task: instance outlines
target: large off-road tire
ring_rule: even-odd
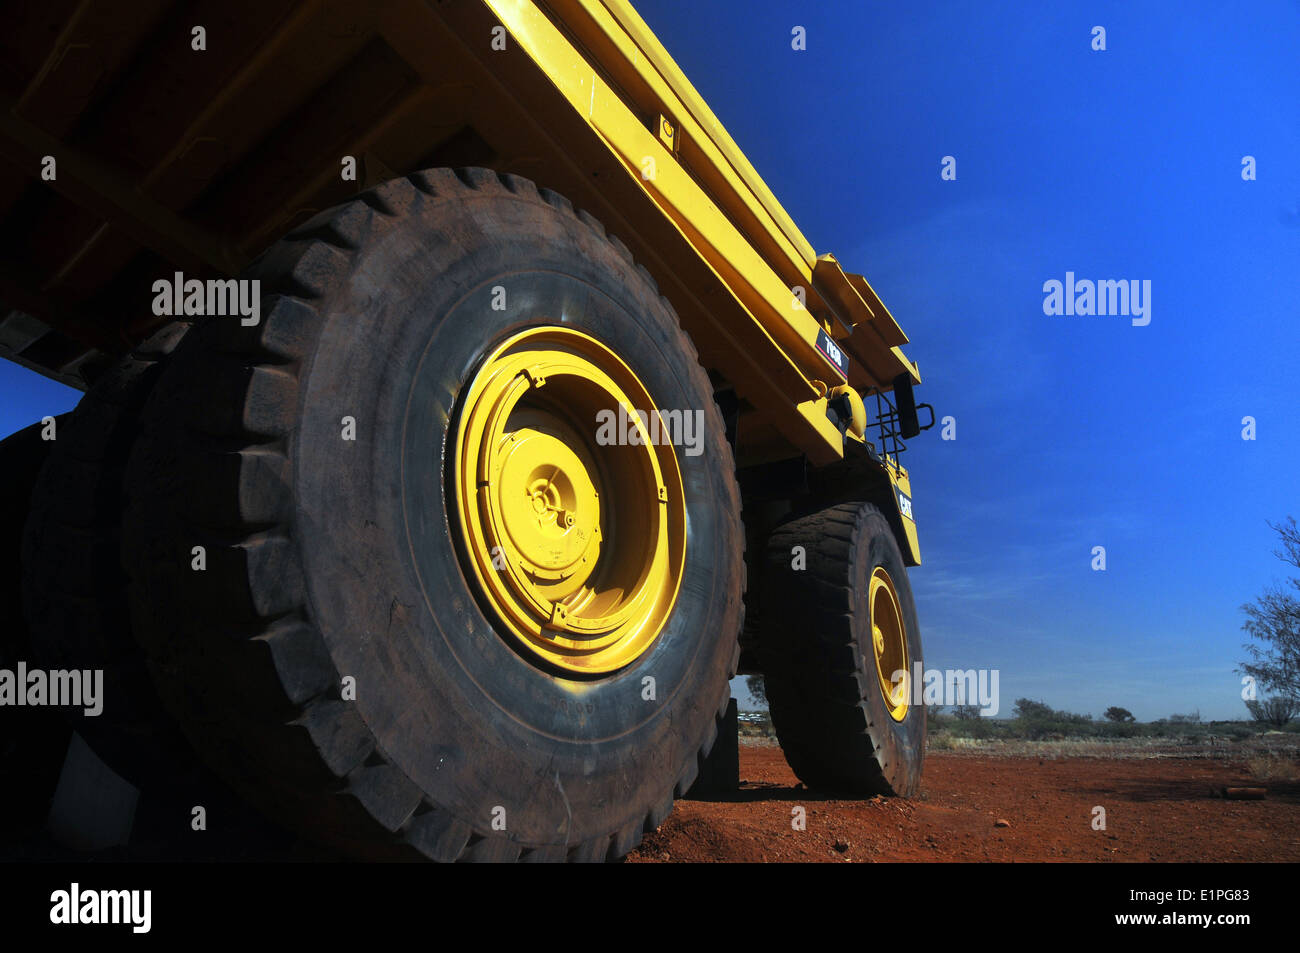
[[[46,669],[103,671],[102,712],[88,717],[80,707],[63,711],[101,760],[134,785],[141,787],[162,783],[189,764],[188,745],[159,702],[142,655],[131,633],[126,580],[120,561],[120,536],[124,505],[123,475],[137,432],[139,416],[167,358],[189,325],[177,322],[155,334],[97,380],[60,427],[32,495],[24,538],[23,603],[35,654]]]
[[[923,664],[919,625],[902,555],[885,517],[873,503],[845,503],[779,525],[769,536],[763,577],[762,648],[765,665],[765,685],[773,723],[786,758],[795,774],[812,790],[861,796],[880,794],[911,796],[921,780],[927,710],[911,690],[910,678],[895,687],[893,673]],[[882,629],[880,666],[873,629]]]
[[[39,829],[45,820],[69,741],[70,729],[54,708],[0,705],[0,841]],[[38,667],[32,652],[29,635],[21,611],[22,543],[24,525],[34,484],[54,442],[43,439],[47,424],[36,423],[0,441],[0,668],[15,677],[19,661],[31,668]],[[53,420],[55,434],[67,421],[66,414]]]
[[[151,656],[156,683],[196,746],[227,780],[289,826],[363,857],[511,860],[612,859],[628,853],[692,784],[728,704],[743,607],[743,537],[731,454],[706,375],[669,305],[619,242],[561,197],[514,176],[471,169],[433,170],[394,180],[308,222],[265,253],[244,277],[261,281],[261,323],[246,328],[237,316],[205,320],[186,337],[155,391],[131,465],[127,546],[135,629]],[[663,517],[681,536],[683,559],[665,564],[681,583],[656,638],[586,674],[544,659],[504,621],[456,505],[464,481],[457,435],[475,385],[509,340],[544,325],[561,339],[618,355],[658,407],[700,411],[703,453],[671,448],[683,511]],[[608,551],[634,557],[654,543],[626,530],[604,536]],[[602,503],[614,508],[634,488],[614,484]]]

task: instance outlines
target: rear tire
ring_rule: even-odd
[[[725,712],[737,658],[743,587],[742,536],[732,458],[708,380],[671,309],[623,246],[561,197],[514,176],[473,169],[433,170],[390,182],[314,219],[265,252],[245,277],[262,281],[262,322],[244,328],[236,317],[208,319],[187,335],[152,399],[132,462],[127,546],[135,630],[150,654],[159,690],[200,752],[227,780],[287,825],[359,856],[497,860],[601,860],[622,857],[663,820],[694,779]],[[465,560],[452,492],[453,437],[467,388],[495,345],[539,324],[575,330],[601,341],[637,373],[659,407],[701,410],[705,453],[674,452],[685,491],[685,557],[677,599],[654,644],[618,670],[587,678],[548,668],[517,647],[490,612]],[[632,536],[610,544],[636,548]]]
[[[863,797],[879,794],[909,796],[916,792],[921,777],[927,714],[920,698],[912,698],[909,678],[895,701],[907,704],[900,721],[883,691],[877,667],[869,596],[873,574],[883,571],[892,582],[907,648],[892,664],[911,673],[923,661],[919,627],[903,558],[884,514],[872,503],[845,503],[787,522],[771,532],[766,551],[761,639],[765,668],[765,685],[774,726],[786,758],[797,777],[813,790]]]
[[[141,788],[170,780],[193,761],[185,741],[158,700],[143,657],[131,632],[126,580],[120,559],[120,538],[124,507],[124,471],[137,434],[140,414],[166,360],[189,326],[178,322],[158,332],[101,377],[63,422],[34,489],[24,536],[23,601],[35,653],[46,669],[103,670],[103,710],[96,716],[86,716],[81,708],[64,710],[72,725],[101,759],[124,779]]]
[[[0,713],[0,836],[4,841],[39,830],[44,823],[64,759],[71,731],[55,708],[2,705]],[[45,424],[38,422],[0,441],[0,613],[0,669],[15,673],[20,660],[37,669],[21,608],[22,551],[23,529],[37,477],[55,442],[42,439]],[[54,419],[55,433],[68,422],[67,414]]]

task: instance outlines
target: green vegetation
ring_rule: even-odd
[[[932,737],[941,733],[950,738],[990,740],[1059,740],[1162,739],[1196,741],[1213,739],[1239,741],[1258,736],[1268,729],[1270,725],[1248,721],[1202,721],[1198,712],[1171,715],[1153,722],[1138,723],[1129,711],[1115,706],[1107,709],[1103,720],[1094,719],[1092,715],[1057,710],[1042,701],[1021,698],[1016,701],[1011,719],[969,718],[953,710],[932,709],[929,714],[929,729]],[[1300,734],[1300,722],[1290,721],[1282,730]]]
[[[1261,737],[1267,732],[1280,730],[1300,737],[1300,720],[1292,720],[1281,725],[1272,725],[1265,721],[1202,721],[1198,712],[1175,714],[1150,722],[1137,722],[1127,709],[1111,706],[1100,720],[1092,716],[1054,709],[1043,701],[1021,698],[1014,703],[1012,718],[981,718],[976,707],[930,708],[928,715],[930,748],[940,750],[992,742],[1097,742],[1103,744],[1125,740],[1142,743],[1169,742],[1180,744],[1216,744],[1247,741]],[[740,729],[741,737],[750,743],[774,736],[767,711],[741,713]]]
[[[1246,701],[1246,705],[1255,721],[1267,726],[1279,729],[1283,728],[1290,722],[1300,716],[1300,701],[1283,695],[1275,695],[1268,699]]]
[[[1295,719],[1300,703],[1300,576],[1292,576],[1284,586],[1270,586],[1253,602],[1240,607],[1247,618],[1242,628],[1252,640],[1244,646],[1249,658],[1237,669],[1247,680],[1248,692],[1244,697],[1253,717],[1266,724]],[[1284,524],[1270,524],[1279,537],[1282,548],[1273,552],[1281,561],[1300,570],[1300,525],[1289,516]],[[1272,693],[1272,698],[1257,698],[1255,686]]]

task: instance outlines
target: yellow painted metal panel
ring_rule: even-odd
[[[825,442],[826,448],[809,454],[820,465],[842,456],[842,437],[825,416],[824,396],[810,381],[827,377],[830,367],[815,346],[820,326],[745,237],[673,157],[658,138],[533,3],[523,0],[485,0],[527,54],[544,69],[558,90],[604,140],[645,193],[654,200],[743,305],[751,318],[773,344],[774,353],[783,352],[800,367],[809,383],[805,393],[788,395],[797,411]]]
[[[872,327],[888,346],[896,346],[908,343],[909,339],[887,308],[864,277],[857,274],[846,274],[847,280],[864,302],[872,315]]]
[[[817,344],[823,326],[791,289],[801,285],[808,289],[808,306],[826,303],[849,329],[884,314],[885,318],[871,334],[852,335],[850,350],[858,358],[850,376],[858,387],[884,386],[899,373],[916,371],[895,345],[906,338],[863,279],[853,282],[832,259],[833,289],[813,280],[819,259],[715,116],[626,0],[550,0],[555,19],[531,0],[483,0],[517,43],[619,160],[628,175],[698,253],[754,325],[750,330],[772,346],[757,362],[797,372],[790,379],[807,385],[785,394],[803,427],[814,431],[795,442],[819,466],[842,456],[842,437],[825,417],[825,381],[835,381],[835,372]],[[678,160],[690,151],[692,172]],[[745,380],[733,381],[744,391]]]
[[[815,256],[814,250],[706,103],[649,28],[627,0],[559,0],[550,4],[580,36],[588,23],[615,45],[626,62],[633,64],[668,113],[675,118],[682,135],[702,149],[710,163],[724,172],[736,197],[783,242],[793,262],[806,272]]]
[[[903,555],[910,557],[910,565],[921,565],[921,557],[917,528],[914,516],[910,511],[910,503],[912,496],[909,476],[905,468],[887,463],[884,468],[890,480],[895,496],[895,503],[898,504],[900,490],[909,502],[908,511],[904,512],[900,505],[899,512],[905,537],[900,543],[905,542],[909,551]]]

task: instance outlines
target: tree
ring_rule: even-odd
[[[981,705],[975,704],[970,705],[958,705],[952,706],[951,711],[955,718],[962,720],[971,720],[981,718]]]
[[[766,707],[768,704],[763,676],[759,674],[745,676],[745,683],[749,692],[756,702]]]
[[[1135,717],[1131,712],[1124,708],[1116,706],[1111,706],[1104,713],[1105,719],[1111,722],[1120,723],[1130,723],[1135,721]]]
[[[1277,728],[1285,727],[1288,723],[1300,714],[1300,701],[1283,695],[1275,695],[1265,700],[1247,700],[1245,703],[1255,721]]]
[[[1018,718],[1029,720],[1050,720],[1057,714],[1044,702],[1022,698],[1016,700],[1013,710],[1014,715]]]
[[[1247,617],[1241,628],[1255,641],[1243,644],[1249,658],[1239,666],[1238,672],[1252,678],[1264,688],[1291,699],[1300,701],[1300,581],[1300,577],[1293,576],[1282,586],[1271,586],[1253,602],[1240,607]],[[1280,537],[1282,548],[1273,553],[1284,562],[1300,570],[1300,529],[1294,517],[1288,517],[1285,524],[1268,524]]]

